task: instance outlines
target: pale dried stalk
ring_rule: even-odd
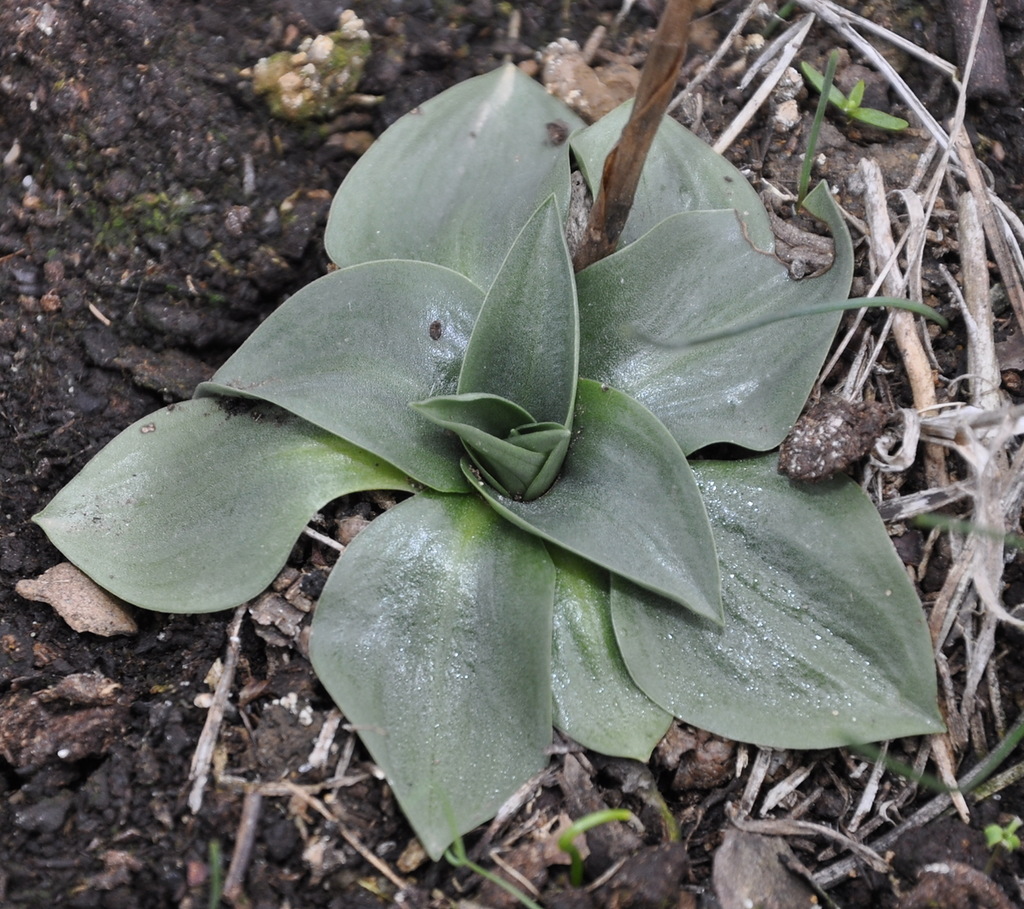
[[[764,747],[758,749],[755,759],[752,765],[744,791],[735,810],[739,817],[747,817],[752,810],[761,787],[766,777],[772,761],[773,749]]]
[[[977,699],[978,687],[984,676],[995,648],[995,633],[999,623],[999,615],[989,607],[983,616],[972,646],[967,649],[968,662],[963,694],[961,698],[961,714],[969,728],[974,728],[974,721],[978,716],[978,706]],[[984,586],[985,577],[983,573],[986,569],[991,571],[991,566],[985,564],[985,558],[988,554],[988,547],[983,547],[981,551],[982,566],[972,566],[973,581],[976,590]],[[980,735],[975,735],[976,746],[983,749],[986,745],[983,730]],[[988,596],[979,593],[979,598],[987,607],[992,600],[990,591]],[[1001,558],[1002,546],[998,551]],[[997,573],[1003,575],[1001,569]]]
[[[851,834],[856,833],[861,824],[870,811],[877,796],[881,778],[886,768],[886,757],[890,743],[886,741],[881,744],[878,756],[874,762],[872,770],[857,807],[852,817],[846,826],[847,832]]]
[[[262,803],[262,796],[257,790],[249,789],[245,793],[240,821],[236,835],[234,848],[223,888],[222,898],[233,905],[242,901],[244,880],[250,861],[258,827]]]
[[[760,816],[764,817],[778,806],[799,788],[813,770],[814,763],[802,767],[799,767],[780,782],[771,788],[763,800],[759,812]]]
[[[879,270],[868,296],[874,296],[880,288],[885,287],[887,294],[923,301],[922,271],[921,264],[926,238],[927,217],[920,196],[908,189],[894,191],[903,200],[907,213],[907,224],[903,234],[893,247],[883,267]],[[896,321],[897,312],[890,311],[871,354],[864,364],[854,387],[854,396],[858,398],[864,385],[874,370],[874,366]],[[899,256],[905,247],[908,266],[907,272],[901,279],[897,265]],[[931,368],[938,370],[929,349],[925,346],[925,354]],[[917,334],[924,348],[927,340],[927,335]],[[865,232],[870,234],[871,230],[867,228]]]
[[[929,628],[936,650],[943,647],[953,627],[954,622],[964,603],[971,585],[971,574],[969,570],[980,538],[976,536],[968,540],[961,551],[959,559],[953,564],[933,605],[929,619]]]
[[[990,193],[966,131],[961,125],[954,135],[954,148],[964,169],[968,185],[978,203],[979,215],[990,248],[1001,276],[1020,328],[1024,331],[1024,285],[1001,222],[997,217],[990,197]]]
[[[942,783],[951,790],[949,794],[951,802],[961,819],[966,824],[970,822],[970,812],[963,794],[957,789],[956,772],[956,746],[949,733],[931,735],[932,756]]]
[[[749,4],[737,19],[734,25],[720,43],[712,57],[702,66],[700,70],[676,96],[670,103],[667,109],[668,114],[673,111],[716,69],[718,65],[731,48],[736,38],[741,32],[761,4],[763,0],[750,0]]]
[[[748,101],[712,147],[717,153],[721,154],[730,147],[746,126],[749,121],[766,101],[799,50],[807,36],[814,19],[813,15],[807,17],[801,22],[791,27],[792,36],[786,43],[778,61]]]
[[[731,806],[726,806],[726,814],[732,824],[741,830],[748,832],[772,836],[819,836],[838,843],[845,849],[853,853],[876,870],[885,873],[891,870],[889,865],[882,856],[869,847],[830,827],[812,822],[784,819],[756,821],[742,818]]]
[[[248,607],[247,603],[237,607],[228,628],[228,645],[221,672],[209,710],[192,759],[189,778],[193,783],[188,799],[188,805],[193,814],[198,813],[202,806],[204,790],[208,779],[214,750],[233,683],[241,646],[239,633],[242,620]]]
[[[933,373],[913,315],[905,310],[892,313],[893,335],[904,363],[910,384],[915,408],[920,412],[931,410],[937,404]],[[862,181],[866,220],[871,234],[869,256],[876,270],[894,254],[895,246],[891,232],[883,178],[878,164],[873,159],[861,159],[858,172]],[[929,446],[925,451],[925,471],[929,486],[942,486],[948,482],[942,452]],[[881,286],[887,295],[900,296],[904,290],[897,266],[894,266]]]

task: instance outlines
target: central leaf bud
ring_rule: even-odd
[[[485,297],[464,353],[455,395],[433,397],[410,405],[427,418],[458,435],[477,474],[503,496],[521,500],[533,500],[547,491],[557,478],[569,447],[578,379],[579,349],[579,316],[574,276],[555,195],[551,195],[538,207],[514,240]]]
[[[410,405],[429,420],[457,434],[480,476],[500,493],[517,500],[532,500],[548,490],[557,477],[568,449],[571,434],[566,426],[553,422],[535,422],[527,411],[512,402],[498,396],[476,393],[433,398]]]

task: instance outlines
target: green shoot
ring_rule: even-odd
[[[208,862],[210,871],[209,894],[208,905],[209,909],[220,909],[223,890],[223,873],[221,857],[221,846],[219,840],[213,838],[208,845]]]
[[[444,854],[445,859],[455,868],[466,867],[504,890],[528,909],[542,909],[541,906],[508,881],[485,869],[468,858],[462,837],[457,835],[454,841]]]
[[[1024,822],[1020,818],[1015,816],[1006,825],[992,824],[987,825],[984,830],[987,845],[991,853],[985,869],[986,874],[990,873],[995,863],[999,847],[1011,852],[1018,850],[1022,844],[1017,832]]]
[[[1001,539],[1006,546],[1019,549],[1024,549],[1024,537],[995,528],[984,527],[969,521],[960,520],[937,514],[923,514],[916,516],[913,520],[914,525],[923,529],[939,528],[948,532],[966,535],[972,534],[995,539]]]
[[[772,17],[762,31],[762,35],[767,39],[771,37],[783,23],[787,22],[789,18],[792,14],[796,6],[795,0],[790,0],[790,2],[785,3]]]
[[[826,77],[806,62],[801,62],[801,69],[805,77],[814,88],[851,119],[888,131],[901,131],[909,126],[908,121],[872,108],[865,108],[861,106],[866,85],[862,79],[855,85],[848,97],[832,84],[825,90]]]
[[[558,840],[559,848],[569,854],[571,860],[570,875],[570,881],[573,887],[580,887],[583,882],[583,861],[580,853],[575,844],[575,839],[581,834],[594,827],[613,821],[627,821],[633,818],[632,812],[624,809],[608,809],[589,814],[579,819],[569,826],[561,835]]]
[[[848,746],[850,751],[860,755],[871,761],[881,761],[889,771],[937,793],[949,793],[953,790],[936,777],[930,774],[918,771],[914,767],[899,760],[883,754],[881,748],[873,742]]]
[[[675,349],[685,349],[741,335],[774,323],[792,319],[800,319],[825,313],[883,306],[912,312],[930,320],[944,328],[948,327],[948,321],[931,307],[917,301],[892,297],[872,297],[868,298],[851,298],[847,300],[813,305],[779,315],[775,314],[751,320],[742,324],[703,334],[683,342],[665,342],[655,338],[637,334],[648,344]]]
[[[987,825],[984,829],[987,845],[991,849],[1001,846],[1009,851],[1020,849],[1021,841],[1016,832],[1024,822],[1018,817],[1014,817],[1004,826],[993,824]]]
[[[833,51],[830,55],[824,76],[819,90],[821,94],[810,132],[799,179],[797,206],[802,206],[808,192],[810,177],[818,139],[827,104],[827,98],[833,90],[832,84],[839,57],[838,51]]]

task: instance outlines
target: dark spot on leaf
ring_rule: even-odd
[[[432,340],[438,340],[441,338],[443,331],[443,325],[439,320],[435,320],[429,324],[429,335]]]
[[[548,138],[550,144],[556,146],[562,145],[567,139],[570,131],[568,124],[561,120],[557,120],[546,123]]]

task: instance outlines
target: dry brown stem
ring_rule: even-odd
[[[685,55],[694,4],[693,0],[669,0],[660,21],[642,73],[632,112],[619,140],[605,160],[600,191],[593,206],[582,243],[574,258],[574,267],[577,272],[613,252],[627,220],[647,155],[672,95]]]

